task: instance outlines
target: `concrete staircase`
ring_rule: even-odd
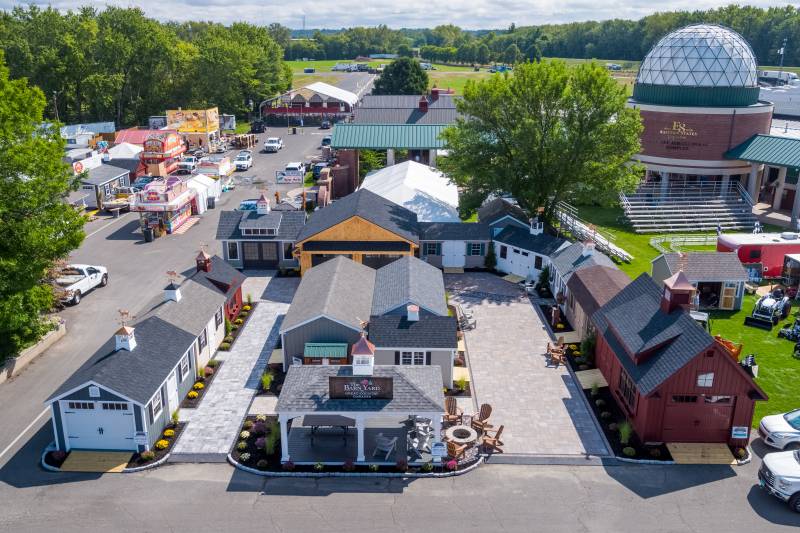
[[[657,184],[641,184],[635,193],[629,195],[619,194],[626,218],[637,233],[660,233],[706,231],[714,231],[719,226],[723,230],[751,230],[757,219],[752,212],[753,204],[746,192],[737,184],[733,184],[730,188],[723,190],[718,183],[706,184],[674,184],[664,190]]]

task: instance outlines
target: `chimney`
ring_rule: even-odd
[[[689,311],[692,302],[692,298],[695,291],[695,287],[690,282],[681,269],[677,273],[664,281],[664,288],[660,307],[663,312],[669,314],[679,308]]]
[[[258,215],[262,215],[269,214],[271,210],[269,201],[263,193],[258,200],[256,206],[256,211]]]
[[[590,257],[594,255],[595,249],[595,244],[592,240],[587,240],[583,245],[582,256],[585,257]]]
[[[202,271],[206,272],[210,272],[211,268],[211,259],[209,255],[205,250],[201,250],[196,259],[196,271],[198,272]]]
[[[122,326],[115,334],[115,351],[123,350],[132,351],[136,346],[136,342],[134,332],[134,328],[129,326]]]
[[[419,110],[422,112],[427,112],[428,108],[428,102],[427,97],[424,95],[420,97],[419,104]]]
[[[174,282],[170,282],[170,284],[165,287],[164,292],[164,301],[172,301],[179,302],[182,298],[179,286]]]
[[[530,235],[539,235],[543,233],[544,226],[543,222],[539,220],[539,217],[535,217],[530,220]]]
[[[407,307],[407,320],[410,322],[414,322],[419,321],[419,306],[410,303]]]
[[[438,99],[440,93],[440,89],[438,87],[434,85],[431,89],[431,96],[434,101]]]

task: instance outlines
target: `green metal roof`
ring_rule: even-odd
[[[444,141],[440,139],[440,134],[448,125],[422,125],[355,124],[348,123],[344,124],[336,124],[333,132],[331,146],[335,148],[354,149],[439,149],[445,147]]]
[[[760,87],[691,87],[671,86],[636,83],[633,90],[633,97],[637,102],[662,105],[713,107],[748,106],[758,103]]]
[[[782,137],[762,134],[758,134],[725,153],[725,158],[788,167],[800,167],[800,138]]]
[[[345,343],[305,343],[304,348],[304,357],[317,358],[345,358],[348,354],[348,345]]]

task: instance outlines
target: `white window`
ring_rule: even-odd
[[[189,362],[188,355],[183,355],[185,356],[181,360],[180,365],[180,369],[181,383],[185,380],[189,373]]]
[[[714,373],[702,373],[698,374],[697,381],[697,387],[703,387],[708,388],[713,386]]]
[[[207,344],[207,336],[206,331],[204,328],[203,330],[198,338],[199,349],[202,351],[206,346]]]
[[[68,402],[69,409],[82,410],[94,410],[94,402]]]
[[[105,402],[101,404],[103,410],[112,410],[125,411],[129,410],[129,404],[122,402]]]
[[[93,398],[99,398],[100,396],[100,392],[99,387],[95,386],[90,386],[88,390],[89,396]]]
[[[215,328],[219,328],[223,321],[223,312],[222,308],[219,308],[215,314]]]
[[[441,256],[441,243],[427,242],[424,249],[424,255],[429,256]]]
[[[150,407],[150,423],[152,424],[155,419],[161,414],[162,410],[162,401],[160,388],[152,399]]]
[[[415,366],[425,365],[425,352],[417,351],[402,351],[400,359],[401,365],[417,365]]]
[[[473,256],[480,256],[484,255],[484,243],[469,243],[469,251],[468,255]]]
[[[273,228],[269,228],[266,230],[267,234],[268,235],[272,235],[273,237],[276,233],[276,230]]]
[[[227,245],[228,259],[233,260],[239,260],[239,251],[237,242],[228,242]]]

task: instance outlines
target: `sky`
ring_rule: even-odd
[[[619,0],[442,0],[287,0],[162,0],[116,1],[69,0],[29,1],[0,0],[0,9],[9,9],[15,5],[36,4],[65,10],[89,4],[99,7],[106,5],[133,6],[140,7],[149,16],[162,21],[209,20],[224,23],[243,21],[265,25],[275,21],[294,29],[301,29],[304,14],[306,28],[336,28],[385,24],[393,28],[419,28],[451,23],[466,29],[484,29],[507,28],[510,24],[525,25],[619,18],[636,19],[660,11],[709,9],[735,3],[735,0]],[[793,2],[769,0],[750,0],[747,4],[759,7],[784,6]]]

